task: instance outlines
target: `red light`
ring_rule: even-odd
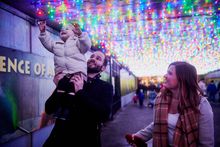
[[[40,9],[38,9],[37,12],[37,16],[41,17],[44,16],[44,12]]]

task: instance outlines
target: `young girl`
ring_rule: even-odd
[[[91,41],[87,33],[81,31],[80,26],[76,23],[72,24],[68,24],[68,25],[63,27],[60,32],[60,41],[55,41],[51,39],[49,35],[46,31],[46,21],[40,21],[38,22],[40,33],[39,38],[44,47],[49,51],[54,54],[54,58],[55,72],[54,82],[57,86],[55,92],[62,93],[67,93],[72,95],[76,94],[74,92],[74,85],[69,82],[70,78],[74,76],[79,75],[83,77],[86,82],[87,78],[87,66],[86,59],[84,55],[91,47]]]
[[[59,41],[55,41],[51,39],[49,35],[46,31],[46,21],[39,21],[39,25],[40,33],[39,38],[44,47],[49,51],[54,54],[55,73],[54,82],[57,85],[60,79],[61,79],[67,74],[81,73],[85,78],[87,74],[87,67],[86,60],[84,55],[91,47],[91,41],[87,33],[86,32],[82,32],[78,24],[74,23],[74,25],[70,24],[62,28],[60,32],[60,36],[61,40]]]

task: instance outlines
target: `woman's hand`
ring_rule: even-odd
[[[134,145],[134,135],[130,134],[126,134],[125,137],[127,141],[130,145]]]
[[[133,135],[135,134],[127,134],[125,137],[128,143],[133,147],[147,147],[147,145],[144,140],[143,141],[140,137]]]

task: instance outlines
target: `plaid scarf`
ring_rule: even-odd
[[[175,147],[196,147],[198,143],[198,116],[199,115],[194,112],[192,107],[184,107],[183,105],[182,109],[183,108],[178,119],[176,127],[174,132],[173,145]],[[158,96],[155,103],[155,114],[154,121],[153,142],[153,146],[156,147],[165,147],[169,146],[168,137],[168,125],[167,121],[168,117],[168,110],[171,99],[170,97],[163,98],[162,96],[158,95]]]

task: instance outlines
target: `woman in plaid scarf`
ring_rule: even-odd
[[[198,147],[196,146],[213,147],[214,145],[214,133],[213,114],[212,109],[208,101],[203,95],[203,91],[199,88],[197,80],[197,73],[196,68],[192,65],[188,63],[184,62],[174,62],[169,65],[168,70],[166,75],[164,76],[165,80],[163,84],[163,88],[156,98],[154,113],[154,119],[152,123],[145,128],[141,130],[136,133],[131,135],[130,140],[127,136],[127,141],[131,144],[136,144],[134,138],[138,138],[145,142],[153,138],[153,147],[165,147],[169,146],[180,147]]]

